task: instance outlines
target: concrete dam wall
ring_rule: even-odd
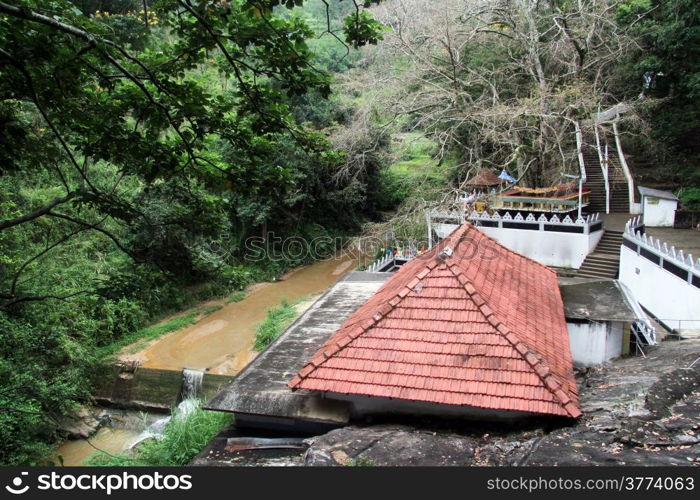
[[[95,395],[97,402],[104,405],[155,411],[168,411],[178,404],[180,399],[184,381],[182,371],[169,370],[119,365],[113,365],[98,384]],[[233,377],[204,373],[202,378],[200,398],[205,401],[212,398],[220,388],[230,382]]]

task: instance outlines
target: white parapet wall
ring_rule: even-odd
[[[543,214],[536,218],[531,212],[526,218],[519,213],[514,218],[508,214],[504,215],[473,212],[469,217],[470,221],[478,226],[480,230],[500,243],[510,249],[548,266],[579,269],[586,257],[597,245],[603,234],[602,222],[597,214],[574,220],[567,216],[560,219],[557,215],[547,216]]]
[[[700,260],[694,261],[692,255],[685,255],[684,252],[642,233],[642,220],[638,217],[628,222],[623,235],[623,244],[621,251],[619,281],[629,288],[638,302],[662,323],[666,326],[681,332],[700,329]]]

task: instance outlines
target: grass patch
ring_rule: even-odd
[[[108,455],[104,453],[93,454],[87,461],[90,465],[105,466],[183,466],[189,463],[222,428],[232,423],[232,414],[203,410],[198,400],[195,407],[186,413],[176,409],[161,438],[148,440],[138,446],[136,450],[115,455]]]
[[[247,295],[245,291],[237,291],[230,295],[226,300],[226,304],[229,304],[235,302],[239,302],[243,300],[246,296]]]
[[[221,303],[199,308],[183,315],[175,317],[167,321],[140,329],[122,337],[117,341],[101,348],[99,352],[100,357],[107,357],[113,355],[125,347],[134,344],[128,351],[130,354],[138,351],[149,341],[171,332],[178,330],[197,323],[199,317],[208,315],[222,308]]]
[[[128,345],[138,342],[143,343],[171,332],[191,325],[197,322],[197,318],[202,311],[194,311],[171,319],[162,323],[140,329],[122,337],[117,341],[99,349],[100,356],[104,357],[112,355]]]
[[[196,311],[198,315],[206,316],[210,314],[223,308],[223,305],[219,304],[215,304],[213,305],[207,306],[200,309]]]
[[[426,181],[435,185],[443,185],[446,180],[446,169],[444,165],[440,166],[434,155],[437,149],[437,143],[416,133],[402,133],[398,140],[393,141],[392,148],[395,160],[387,169],[388,173],[403,182],[412,185]]]
[[[257,351],[262,351],[284,331],[293,321],[297,316],[297,312],[295,307],[295,303],[290,303],[285,298],[279,306],[268,309],[266,318],[261,322],[256,331],[254,341],[254,349]]]
[[[373,460],[370,459],[365,457],[360,457],[351,460],[345,465],[355,467],[372,467],[376,466],[376,465]]]

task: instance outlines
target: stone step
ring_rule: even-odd
[[[585,268],[581,267],[577,272],[577,276],[581,276],[590,277],[597,276],[609,278],[615,278],[616,274],[615,270],[603,269]]]
[[[601,254],[590,254],[594,257],[592,259],[590,255],[584,261],[581,267],[583,267],[617,268],[619,265],[619,260],[613,256],[605,254],[601,258]]]
[[[595,272],[583,271],[579,270],[576,277],[593,278],[605,278],[614,279],[616,276],[616,274],[607,273],[603,272]]]
[[[616,273],[620,263],[616,260],[612,262],[593,261],[586,259],[580,268],[585,269],[610,270],[614,270]]]
[[[610,256],[606,255],[602,255],[598,254],[597,250],[587,256],[584,262],[584,263],[589,261],[594,262],[602,261],[607,262],[612,261],[616,262],[620,259],[616,258],[611,258]]]
[[[603,270],[587,268],[582,267],[577,271],[577,276],[590,277],[598,277],[615,278],[616,274],[615,270]]]
[[[609,272],[617,273],[618,266],[611,264],[603,264],[596,262],[585,262],[581,265],[581,269],[588,269],[596,271]]]
[[[585,259],[581,267],[583,268],[587,267],[606,268],[613,268],[617,269],[619,265],[619,260],[615,256],[604,254],[601,259],[601,254],[590,254],[594,256],[592,259],[591,256]]]

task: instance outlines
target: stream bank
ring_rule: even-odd
[[[133,346],[124,348],[119,357],[122,362],[139,363],[141,367],[180,371],[184,368],[204,370],[208,373],[222,375],[235,375],[257,355],[252,346],[257,325],[264,320],[268,309],[279,305],[283,299],[293,302],[304,297],[321,293],[357,264],[356,258],[342,254],[341,255],[290,271],[278,281],[258,284],[251,286],[246,296],[241,301],[228,303],[191,326],[172,332],[152,341],[133,353]]]
[[[63,465],[80,465],[99,448],[113,455],[124,450],[146,429],[178,403],[183,379],[183,370],[192,369],[204,372],[201,398],[205,401],[258,354],[253,348],[256,327],[265,319],[268,309],[279,305],[283,300],[298,301],[296,308],[299,315],[313,303],[313,296],[320,294],[357,265],[357,258],[344,254],[292,270],[277,281],[252,285],[242,300],[224,305],[190,326],[166,334],[145,344],[137,342],[120,350],[119,365],[113,366],[97,390],[96,400],[108,408],[98,408],[93,411],[108,416],[114,414],[118,418],[103,418],[104,422],[97,432],[87,439],[68,440],[60,444],[56,454],[63,456]],[[135,410],[157,413],[142,413]]]

